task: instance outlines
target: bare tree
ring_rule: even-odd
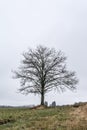
[[[75,75],[75,72],[71,72],[67,70],[66,65],[66,58],[62,52],[60,51],[54,51],[56,50],[52,48],[52,49],[45,47],[44,47],[40,45],[35,50],[31,49],[28,50],[28,52],[23,53],[23,58],[24,58],[21,63],[21,65],[18,70],[19,71],[14,71],[15,75],[15,78],[19,78],[20,79],[21,87],[19,90],[19,92],[23,92],[21,93],[26,94],[32,93],[41,95],[41,105],[44,105],[44,98],[46,93],[54,89],[60,91],[60,90],[64,91],[67,88],[71,90],[73,90],[75,89],[78,82],[78,81]]]

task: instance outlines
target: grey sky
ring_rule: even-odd
[[[39,104],[40,100],[38,96],[34,97],[36,96],[31,95],[25,96],[17,93],[17,88],[19,88],[20,84],[18,80],[16,80],[12,79],[12,75],[11,70],[13,69],[17,69],[18,66],[22,57],[21,54],[29,48],[31,47],[33,48],[37,46],[39,44],[45,45],[49,47],[55,47],[56,50],[62,50],[68,58],[67,61],[68,69],[76,71],[79,82],[77,90],[77,92],[73,93],[69,91],[69,90],[63,93],[56,93],[52,92],[50,93],[46,96],[46,100],[50,103],[55,100],[58,104],[65,104],[72,103],[80,101],[87,101],[87,81],[86,83],[87,77],[87,60],[86,62],[87,54],[87,0],[4,0],[0,0],[0,104],[9,105],[16,105],[35,104]]]

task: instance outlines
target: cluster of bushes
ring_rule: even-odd
[[[52,104],[49,105],[51,107],[56,107],[56,102],[54,101],[53,100]],[[48,106],[48,103],[49,102],[45,101],[45,106]]]
[[[82,103],[84,102],[78,102],[80,103],[76,103],[72,106],[75,107],[77,107],[82,106],[87,104],[87,102]]]

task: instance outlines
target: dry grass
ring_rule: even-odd
[[[69,106],[64,106],[53,108],[44,108],[43,106],[39,106],[33,109],[26,109],[28,108],[23,109],[17,108],[13,108],[9,109],[5,108],[1,109],[0,107],[0,119],[2,122],[6,120],[10,121],[4,124],[3,122],[0,126],[0,130],[87,130],[87,104],[82,105],[77,107]]]

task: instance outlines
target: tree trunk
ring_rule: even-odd
[[[44,105],[44,92],[42,92],[41,95],[41,105]]]

